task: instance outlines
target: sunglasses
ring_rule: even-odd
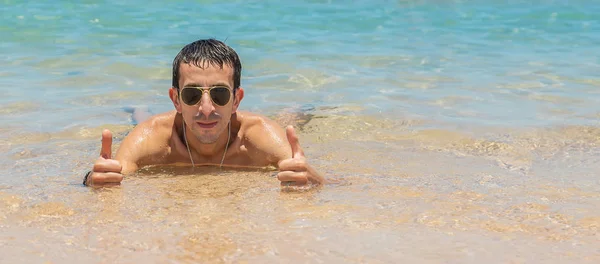
[[[188,105],[192,106],[198,104],[200,101],[204,92],[208,93],[213,103],[219,106],[225,106],[230,101],[232,92],[228,87],[224,86],[216,86],[212,87],[184,87],[180,92],[180,97],[183,102]]]

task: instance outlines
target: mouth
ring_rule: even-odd
[[[198,125],[199,126],[204,129],[210,129],[216,126],[217,124],[217,122],[196,122]]]

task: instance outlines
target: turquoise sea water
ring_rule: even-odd
[[[600,109],[599,94],[600,5],[587,1],[413,1],[358,1],[351,4],[340,1],[313,1],[280,3],[276,1],[234,2],[223,3],[215,1],[161,3],[145,2],[42,3],[5,1],[2,6],[1,26],[2,102],[4,106],[26,102],[32,104],[28,109],[3,117],[13,121],[36,119],[28,128],[48,130],[75,123],[106,122],[124,122],[120,119],[82,120],[91,112],[110,115],[124,105],[145,103],[157,112],[171,109],[165,96],[170,83],[170,62],[182,46],[199,38],[213,37],[227,42],[239,52],[244,67],[242,84],[248,92],[243,107],[255,110],[277,109],[292,104],[319,106],[359,105],[369,111],[412,114],[440,121],[522,126],[572,123],[596,125]],[[107,97],[106,101],[96,102],[85,98],[94,96]],[[113,93],[129,93],[111,99]],[[62,114],[48,116],[48,110]]]
[[[482,1],[419,0],[407,1],[126,1],[36,2],[1,0],[0,6],[0,210],[0,262],[23,261],[8,255],[24,256],[26,262],[78,260],[90,262],[264,262],[395,263],[399,261],[422,263],[599,262],[597,246],[600,198],[600,122],[600,3],[590,0]],[[121,187],[96,192],[80,186],[81,175],[97,158],[101,128],[108,127],[115,131],[117,143],[131,126],[131,118],[122,108],[139,105],[157,113],[173,109],[168,96],[173,58],[185,44],[201,38],[221,39],[238,51],[243,64],[242,85],[246,92],[240,109],[273,116],[291,110],[313,116],[299,135],[309,157],[320,170],[342,178],[345,183],[307,194],[281,194],[274,177],[260,173],[205,174],[127,178]]]

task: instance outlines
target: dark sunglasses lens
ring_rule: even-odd
[[[188,105],[194,105],[198,103],[201,99],[202,95],[202,91],[198,89],[194,88],[183,88],[181,92],[181,98],[184,103]]]
[[[212,89],[211,89],[210,93],[212,101],[216,104],[220,106],[224,106],[225,105],[229,102],[231,94],[229,90],[230,89],[228,89],[224,87],[216,87]]]

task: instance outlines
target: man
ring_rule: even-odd
[[[244,96],[244,90],[240,85],[242,67],[238,55],[232,48],[217,40],[209,39],[196,41],[185,46],[173,60],[173,69],[172,86],[169,90],[169,96],[176,110],[153,116],[136,126],[124,139],[114,158],[111,157],[112,133],[108,130],[103,130],[101,153],[92,170],[85,175],[84,184],[88,186],[100,186],[119,185],[124,176],[148,165],[189,165],[194,166],[211,165],[233,167],[257,167],[276,166],[279,170],[277,177],[282,186],[303,186],[309,184],[321,184],[325,179],[313,168],[307,162],[293,127],[289,125],[285,131],[273,121],[261,115],[238,111],[238,107]]]

